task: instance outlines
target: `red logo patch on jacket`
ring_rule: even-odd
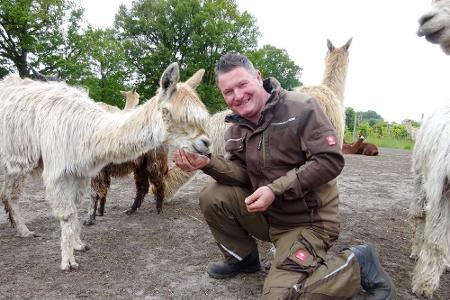
[[[308,257],[308,253],[307,252],[300,249],[296,251],[295,256],[296,258],[302,261],[306,261]]]
[[[325,136],[326,142],[329,143],[327,144],[331,146],[336,144],[336,140],[334,136],[327,136],[326,138]]]

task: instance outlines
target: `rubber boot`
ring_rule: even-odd
[[[219,247],[223,253],[225,258],[224,261],[218,262],[213,262],[208,264],[207,271],[210,277],[218,279],[230,278],[235,276],[240,273],[253,273],[257,272],[261,270],[261,266],[259,258],[258,249],[256,248],[247,256],[240,261],[221,248],[220,244]]]
[[[394,299],[395,295],[395,287],[389,275],[384,270],[380,264],[378,254],[374,246],[367,244],[350,247],[349,250],[353,252],[357,259],[360,266],[361,280],[361,285],[367,293],[366,299],[377,300]]]

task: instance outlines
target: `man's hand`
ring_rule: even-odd
[[[210,161],[209,157],[188,151],[182,148],[183,149],[179,149],[175,152],[174,161],[177,166],[184,171],[189,172],[197,170],[202,168],[207,165]]]
[[[267,186],[263,186],[259,188],[245,199],[246,206],[248,212],[262,212],[267,210],[269,206],[273,203],[275,199],[275,195],[272,190],[268,187]]]

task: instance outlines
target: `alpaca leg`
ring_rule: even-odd
[[[421,245],[423,244],[423,236],[425,224],[425,209],[426,197],[425,193],[423,189],[422,180],[422,175],[416,175],[414,179],[414,196],[410,204],[409,211],[409,218],[412,223],[413,229],[413,235],[410,259],[417,259],[420,252]]]
[[[75,212],[74,225],[74,249],[80,251],[86,251],[90,248],[87,244],[82,241],[80,236],[81,234],[81,228],[78,216],[78,211],[76,208]],[[79,185],[77,189],[75,204],[78,206],[83,202],[84,196],[86,193],[87,188],[91,182],[90,179],[80,179],[78,182]]]
[[[78,264],[75,260],[74,253],[75,246],[79,247],[81,242],[79,239],[80,227],[79,227],[76,203],[79,186],[71,177],[65,177],[59,178],[53,182],[49,182],[44,179],[46,186],[46,192],[47,198],[51,205],[55,216],[60,221],[61,229],[61,270],[69,270],[74,268],[78,268]]]
[[[417,295],[422,295],[431,298],[435,290],[438,288],[441,275],[447,266],[450,240],[450,196],[448,190],[443,194],[441,199],[429,199],[426,215],[425,228],[423,238],[424,239],[416,266],[414,270],[412,282],[412,291]]]
[[[5,173],[4,178],[4,182],[3,187],[0,193],[0,198],[4,205],[5,211],[7,212],[9,221],[14,228],[16,226],[17,234],[22,237],[29,237],[36,236],[36,234],[28,229],[24,222],[22,217],[19,203],[19,199],[21,192],[21,188],[25,179],[25,175],[19,174],[9,174]]]
[[[165,182],[162,174],[157,174],[157,176],[152,177],[152,182],[154,186],[155,190],[155,199],[157,208],[157,212],[158,214],[162,212],[162,204],[164,199],[165,191]]]
[[[144,198],[148,192],[149,186],[149,176],[145,166],[143,164],[134,170],[134,175],[136,190],[136,195],[134,201],[132,205],[126,212],[127,214],[131,214],[135,212],[141,205],[143,201]]]
[[[104,215],[106,199],[108,191],[110,187],[111,182],[111,178],[110,174],[105,174],[104,181],[102,182],[102,186],[100,190],[99,201],[99,207],[97,212],[98,212],[97,216],[102,216]]]

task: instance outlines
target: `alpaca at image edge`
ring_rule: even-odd
[[[412,156],[412,170],[414,178],[414,196],[410,204],[409,216],[413,225],[414,235],[412,241],[411,258],[417,260],[412,276],[412,291],[417,295],[431,298],[439,285],[441,273],[450,266],[450,186],[449,182],[450,176],[450,105],[447,104],[437,108],[425,118],[417,134]],[[425,36],[429,42],[439,44],[446,55],[450,53],[450,0],[434,1],[429,11],[424,13],[419,20],[418,36]]]

